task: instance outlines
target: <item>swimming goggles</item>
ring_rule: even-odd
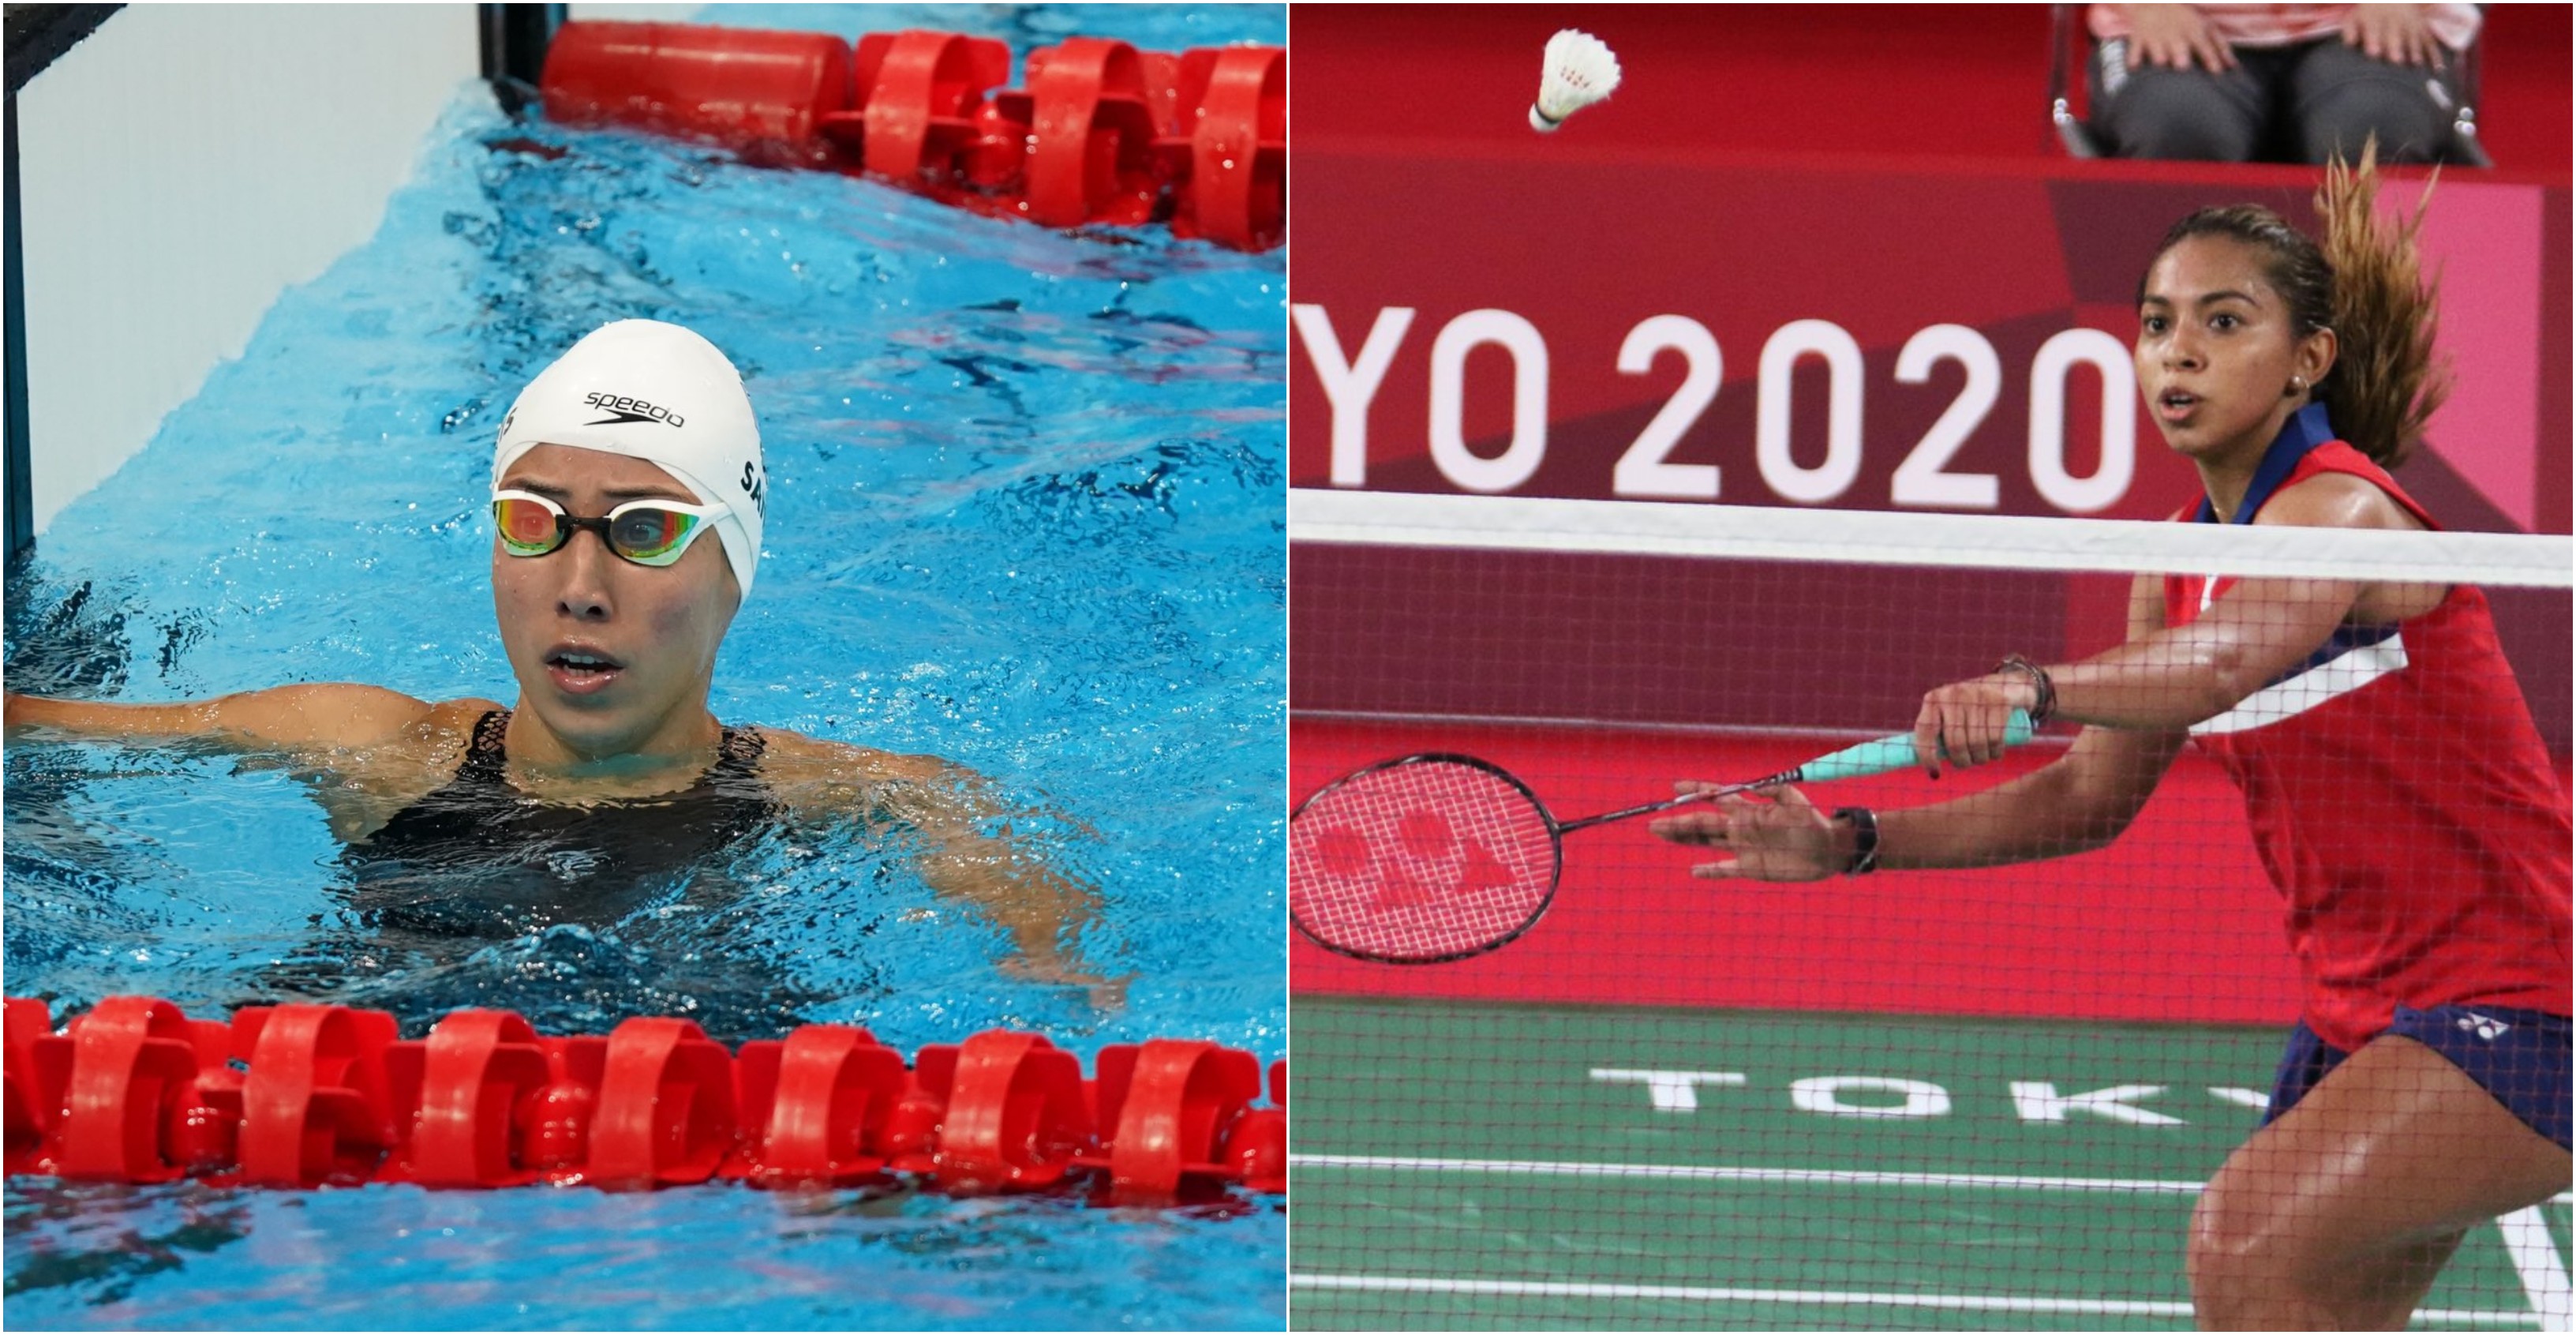
[[[568,514],[560,504],[543,496],[517,490],[495,490],[492,500],[494,518],[504,550],[516,557],[540,557],[562,548],[577,530],[596,531],[612,553],[630,562],[654,568],[675,565],[698,536],[712,529],[712,520],[728,512],[724,505],[701,506],[656,499],[631,501],[614,507],[605,517],[578,517]]]

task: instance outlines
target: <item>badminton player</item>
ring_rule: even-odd
[[[1992,790],[1930,807],[1826,814],[1788,787],[1656,821],[1660,837],[1726,851],[1695,874],[1793,881],[1891,868],[1965,868],[2075,854],[2113,841],[2140,809],[2194,727],[2241,788],[2261,860],[2283,896],[2305,998],[2261,1128],[2230,1157],[2199,1198],[2186,1253],[2196,1315],[2205,1328],[2401,1329],[2468,1228],[2570,1188],[2570,827],[2567,799],[2497,643],[2485,598],[2465,584],[2146,576],[2133,585],[2127,643],[2082,662],[2042,667],[2011,658],[1993,674],[1928,693],[1914,735],[1924,764],[1966,768],[1998,757],[2011,708],[2085,725],[2063,759]],[[2202,209],[2170,229],[2140,284],[2134,364],[2148,407],[2169,445],[2195,463],[2204,494],[2179,520],[2388,531],[2436,527],[2390,477],[2448,387],[2430,358],[2432,301],[2418,280],[2411,225],[2374,224],[2375,162],[2367,150],[2357,173],[2328,170],[2322,247],[2258,206]]]

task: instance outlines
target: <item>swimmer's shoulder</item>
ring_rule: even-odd
[[[437,753],[460,753],[471,744],[475,730],[485,716],[509,708],[499,702],[479,697],[470,697],[427,704],[421,714],[405,725],[403,739]]]
[[[303,735],[288,739],[299,764],[330,774],[333,780],[314,789],[336,836],[349,843],[365,838],[405,807],[452,779],[470,744],[477,721],[502,705],[479,697],[430,703],[386,688],[351,684],[278,687],[274,704],[295,710]]]
[[[1006,839],[1018,815],[1040,816],[1095,838],[1098,832],[1061,811],[1031,803],[975,769],[936,755],[900,753],[761,728],[763,743],[760,776],[782,808],[797,817],[833,821],[890,819],[947,839],[986,837],[996,826]]]
[[[785,730],[762,728],[756,729],[762,741],[761,773],[764,780],[782,791],[800,786],[842,784],[869,786],[972,781],[978,776],[935,755],[903,754],[854,744],[814,738]]]
[[[322,751],[369,747],[398,740],[430,719],[436,706],[395,690],[357,683],[300,683],[240,693],[195,704],[148,707],[174,716],[166,730],[226,737],[243,746],[298,751]],[[147,718],[144,727],[160,721]]]
[[[971,819],[987,805],[989,781],[977,772],[934,755],[911,755],[769,729],[760,729],[764,745],[760,765],[761,779],[780,806],[800,817],[835,821],[857,818],[889,817],[918,826],[935,827]]]
[[[290,686],[260,692],[256,697],[265,728],[280,739],[310,746],[361,748],[411,744],[439,749],[459,739],[469,739],[477,720],[502,705],[476,697],[431,703],[384,687],[343,683]]]
[[[351,786],[403,802],[429,792],[451,777],[471,746],[475,727],[484,716],[505,706],[482,697],[430,702],[383,688],[358,684],[280,688],[302,694],[277,703],[302,719],[277,739],[304,762],[339,774]]]

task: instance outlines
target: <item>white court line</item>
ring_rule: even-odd
[[[2050,1190],[2197,1196],[2205,1184],[2199,1181],[1944,1173],[1922,1173],[1390,1156],[1291,1154],[1291,1168],[1410,1171],[1592,1178]],[[2500,1217],[2497,1224],[2535,1311],[2524,1315],[2447,1309],[2418,1312],[2418,1319],[2459,1324],[2540,1324],[2549,1329],[2568,1329],[2571,1319],[2570,1281],[2538,1206]],[[2095,1314],[2190,1315],[2189,1304],[2138,1303],[2092,1307],[2014,1306],[2010,1304],[2071,1302],[2076,1300],[1917,1297],[1900,1295],[1764,1296],[1806,1292],[1579,1284],[1553,1286],[1570,1291],[1560,1296],[1669,1297],[1687,1300],[1858,1302],[1967,1307],[1983,1310],[2080,1311]],[[1391,1277],[1295,1275],[1291,1283],[1324,1288],[1398,1288],[1446,1285],[1500,1285],[1512,1281],[1458,1281]],[[1520,1289],[1475,1287],[1444,1289],[1434,1287],[1420,1291],[1519,1293]],[[2561,1193],[2552,1203],[2571,1203],[2576,1193]]]
[[[1896,1173],[1855,1170],[1816,1170],[1524,1160],[1468,1159],[1409,1156],[1366,1156],[1292,1153],[1291,1166],[1322,1168],[1380,1168],[1403,1171],[1431,1171],[1649,1179],[1767,1181],[2119,1191],[2195,1195],[2206,1183],[2195,1180],[2115,1179],[1942,1173]],[[2552,1204],[2576,1204],[2576,1191],[2550,1197]]]
[[[1516,1296],[1880,1306],[1982,1311],[2189,1318],[2193,1312],[2188,1302],[1842,1291],[1540,1281],[1479,1280],[1292,1272],[1291,1288]],[[2526,1326],[2540,1321],[2536,1314],[2447,1309],[2418,1310],[2415,1320],[2448,1324]]]
[[[1728,1181],[2051,1190],[2197,1195],[2205,1184],[2199,1181],[1944,1173],[1921,1173],[1733,1167],[1309,1154],[1291,1154],[1291,1167],[1477,1173],[1513,1175],[1659,1179],[1686,1181]]]
[[[2576,1300],[2571,1300],[2571,1281],[2550,1234],[2543,1211],[2537,1205],[2509,1213],[2498,1220],[2506,1246],[2531,1303],[2548,1329],[2565,1330],[2576,1317]]]

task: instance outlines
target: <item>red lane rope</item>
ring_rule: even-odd
[[[1101,1048],[1091,1078],[1075,1056],[1036,1034],[996,1030],[904,1057],[862,1029],[819,1023],[730,1051],[684,1018],[631,1017],[605,1036],[543,1036],[515,1012],[471,1009],[449,1013],[420,1040],[402,1040],[390,1013],[317,1004],[242,1008],[227,1022],[191,1019],[166,999],[113,996],[57,1031],[45,1001],[6,1001],[6,1172],[146,1184],[190,1175],[225,1183],[299,1188],[381,1181],[449,1188],[587,1184],[616,1191],[739,1179],[761,1187],[848,1186],[908,1175],[951,1193],[1035,1191],[1088,1183],[1122,1203],[1161,1203],[1236,1187],[1269,1194],[1286,1190],[1286,1062],[1268,1068],[1269,1106],[1257,1057],[1207,1041],[1163,1039]]]
[[[1011,51],[1000,41],[926,30],[862,35],[854,45],[828,34],[614,21],[575,21],[556,32],[541,78],[546,117],[571,125],[615,124],[723,145],[755,162],[867,174],[961,208],[1058,227],[1167,221],[1174,232],[1240,250],[1269,250],[1285,242],[1286,50],[1251,45],[1153,53],[1116,40],[1078,37],[1028,53],[1025,89],[1005,89]]]

